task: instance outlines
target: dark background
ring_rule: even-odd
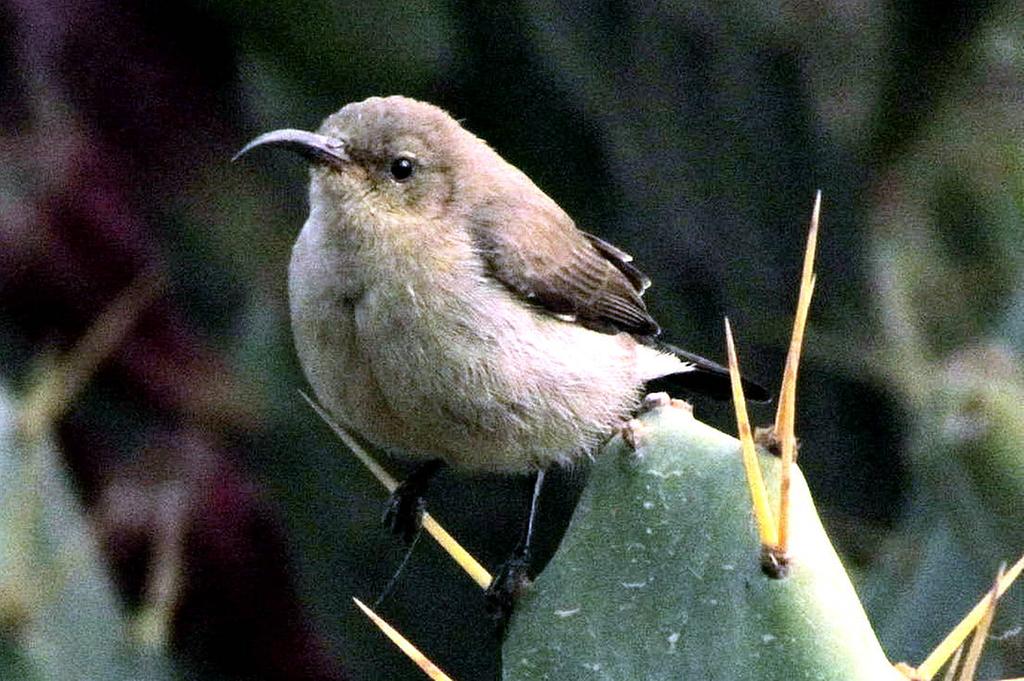
[[[824,194],[817,288],[807,338],[797,423],[804,472],[890,658],[918,663],[989,585],[1001,560],[1013,561],[1024,548],[1021,355],[1024,343],[1024,18],[1016,2],[635,3],[237,1],[134,3],[111,0],[8,0],[0,5],[0,365],[5,394],[27,395],[38,357],[67,350],[135,277],[163,275],[169,284],[59,422],[58,443],[124,604],[143,609],[163,535],[181,539],[169,648],[173,677],[271,679],[421,679],[354,607],[351,596],[373,602],[404,553],[377,525],[384,493],[296,395],[304,383],[290,344],[285,287],[287,256],[306,211],[304,168],[286,155],[260,154],[234,165],[228,160],[251,136],[280,126],[315,129],[326,114],[370,95],[400,93],[438,103],[529,175],[586,229],[628,250],[655,282],[646,300],[672,342],[721,360],[723,315],[732,320],[746,373],[778,389],[814,190]],[[498,678],[498,656],[476,586],[424,539],[381,612],[456,679]],[[444,476],[431,495],[433,512],[490,568],[499,564],[514,540],[526,501],[524,482]],[[1018,587],[1005,598],[986,656],[986,678],[1024,674],[1024,597]],[[732,433],[731,407],[698,401],[697,415]],[[547,504],[565,517],[577,481],[564,474]],[[753,410],[762,424],[775,413],[770,405]]]

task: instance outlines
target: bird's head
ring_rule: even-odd
[[[348,105],[325,119],[316,133],[286,128],[259,135],[245,146],[234,158],[262,146],[275,146],[298,153],[311,163],[312,197],[345,206],[354,217],[379,218],[382,214],[422,219],[443,216],[459,204],[460,185],[467,163],[471,166],[485,144],[466,131],[444,111],[433,105],[400,96],[372,98]]]

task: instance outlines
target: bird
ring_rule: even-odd
[[[651,283],[625,251],[577,227],[568,214],[524,174],[440,107],[403,96],[386,96],[350,103],[326,118],[316,132],[284,128],[260,135],[241,148],[235,159],[260,147],[278,147],[297,153],[309,163],[309,214],[292,249],[288,277],[291,322],[297,356],[317,399],[345,427],[387,451],[422,463],[393,494],[385,519],[408,542],[415,533],[428,480],[443,465],[468,473],[534,474],[536,483],[524,540],[493,592],[508,591],[523,574],[543,471],[588,457],[635,413],[649,384],[726,400],[730,394],[728,371],[717,363],[658,340],[661,329],[641,298]],[[768,399],[763,386],[744,380],[749,398]]]

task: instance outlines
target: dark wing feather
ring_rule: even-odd
[[[610,262],[625,275],[638,293],[642,295],[651,284],[651,280],[641,271],[631,264],[633,259],[631,255],[602,239],[587,232],[581,231],[582,235],[588,239],[595,248],[599,252]]]
[[[717,400],[731,400],[731,384],[729,370],[718,363],[664,342],[655,342],[653,346],[660,350],[674,355],[688,365],[688,370],[659,377],[646,383],[646,389],[650,392],[667,392],[678,395],[678,390],[705,395]],[[745,397],[750,400],[761,402],[771,401],[771,393],[761,385],[746,378],[741,378]]]
[[[622,331],[641,336],[653,336],[660,332],[658,325],[648,313],[641,297],[650,280],[630,263],[630,256],[607,242],[578,230],[569,218],[546,195],[533,188],[534,192],[491,198],[476,209],[471,219],[474,241],[487,265],[489,274],[528,301],[553,314],[572,316],[577,323],[599,331],[612,333]]]

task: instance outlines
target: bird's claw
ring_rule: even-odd
[[[383,523],[393,534],[397,535],[407,544],[411,544],[422,527],[422,517],[426,507],[425,498],[430,481],[443,465],[442,459],[432,459],[420,464],[410,473],[408,477],[393,490],[389,499],[384,508]]]
[[[656,392],[645,395],[641,403],[640,409],[640,413],[644,413],[668,406],[672,401],[667,392]]]
[[[693,410],[692,404],[684,400],[670,397],[667,393],[661,392],[647,394],[642,400],[639,413],[645,413],[659,409],[669,407],[682,410],[692,414]]]
[[[635,453],[642,448],[646,427],[640,419],[632,418],[621,427],[621,435],[631,451]]]
[[[528,551],[518,549],[515,554],[501,566],[498,572],[485,592],[485,601],[488,614],[494,620],[496,632],[503,638],[515,604],[520,595],[528,588],[531,582],[528,575],[529,561]]]
[[[422,518],[426,505],[425,501],[420,491],[402,483],[394,490],[385,504],[382,521],[386,528],[395,535],[401,538],[405,544],[410,544],[422,526]]]

